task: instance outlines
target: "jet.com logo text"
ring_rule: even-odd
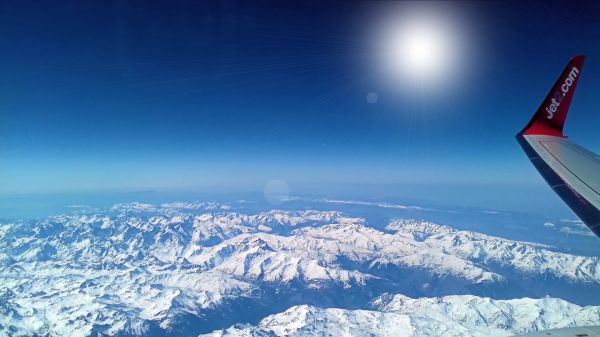
[[[560,85],[560,90],[556,91],[551,99],[551,103],[544,109],[547,113],[547,119],[552,119],[554,115],[561,103],[563,99],[569,91],[573,84],[574,84],[579,72],[578,68],[573,67],[561,86]]]

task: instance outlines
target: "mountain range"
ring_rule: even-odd
[[[348,216],[338,211],[296,210],[273,210],[246,214],[226,204],[189,202],[154,205],[139,203],[119,204],[107,209],[90,209],[29,221],[13,221],[0,223],[0,336],[118,336],[196,336],[207,333],[232,336],[309,335],[325,330],[330,335],[457,335],[481,335],[502,336],[545,328],[600,323],[599,307],[588,306],[600,302],[600,262],[598,258],[566,254],[546,245],[505,239],[419,220],[392,219],[384,226],[372,227],[365,218]]]

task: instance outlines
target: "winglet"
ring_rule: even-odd
[[[529,123],[520,133],[523,135],[546,135],[564,137],[563,132],[563,128],[567,115],[568,111],[584,61],[585,55],[579,55],[571,58],[568,64]]]

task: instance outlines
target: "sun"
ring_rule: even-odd
[[[447,80],[456,74],[457,70],[465,65],[460,63],[465,52],[465,34],[460,28],[460,23],[447,15],[443,15],[435,11],[430,12],[420,11],[412,12],[404,11],[396,17],[388,17],[388,22],[385,26],[379,40],[379,52],[382,57],[380,61],[389,75],[404,82],[413,83],[424,86],[435,86],[439,84],[447,84]]]
[[[443,32],[431,26],[421,25],[422,26],[409,27],[398,32],[398,36],[392,47],[394,61],[398,64],[394,65],[401,71],[410,73],[413,77],[423,77],[427,78],[433,76],[437,73],[444,71],[446,57],[450,52],[450,46],[447,45],[447,38]]]

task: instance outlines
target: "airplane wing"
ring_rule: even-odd
[[[516,137],[529,159],[550,186],[582,221],[600,238],[600,156],[570,141],[563,134],[563,128],[571,101],[580,75],[584,60],[584,56],[577,56],[572,58],[531,120],[527,125]]]

